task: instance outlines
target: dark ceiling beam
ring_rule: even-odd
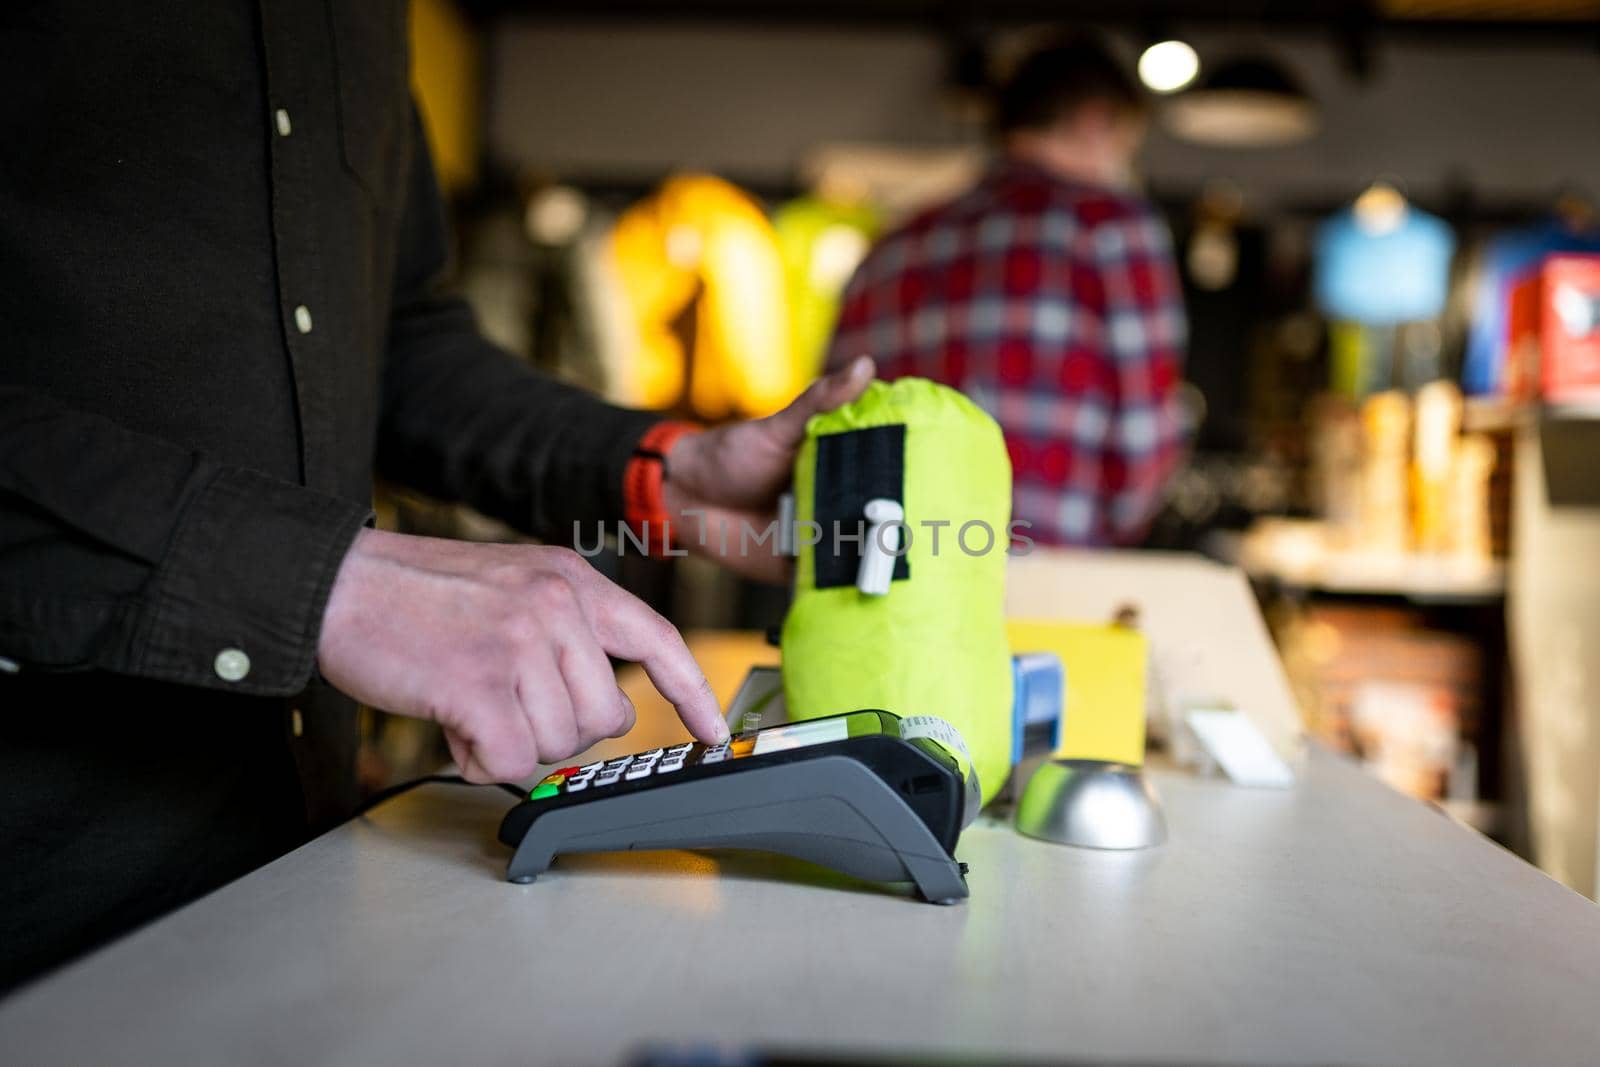
[[[1589,20],[1487,19],[1430,19],[1385,17],[1373,3],[1344,0],[1258,0],[1254,2],[1171,2],[1139,0],[1110,4],[1088,0],[991,0],[964,2],[949,0],[457,0],[465,11],[484,22],[506,17],[563,20],[623,20],[661,23],[716,23],[725,25],[916,29],[943,32],[952,25],[980,25],[992,28],[1050,22],[1077,22],[1144,33],[1153,23],[1176,28],[1258,28],[1339,34],[1350,48],[1356,38],[1370,41],[1371,35],[1572,44],[1576,41],[1600,42],[1600,22]]]

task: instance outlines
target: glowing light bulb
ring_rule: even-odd
[[[1157,93],[1171,93],[1181,89],[1193,81],[1199,72],[1199,61],[1196,52],[1188,43],[1178,40],[1166,40],[1150,45],[1140,56],[1137,67],[1139,77],[1145,86]]]
[[[1399,228],[1404,219],[1407,209],[1407,203],[1403,194],[1387,182],[1377,181],[1355,199],[1353,211],[1356,222],[1362,231],[1374,236],[1379,236],[1393,232]]]

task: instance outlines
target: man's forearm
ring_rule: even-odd
[[[108,419],[68,407],[33,389],[0,387],[0,584],[0,654],[25,668],[96,669],[257,694],[284,695],[299,691],[311,677],[324,601],[343,553],[369,514],[365,507],[242,468],[222,465],[167,441],[131,431]]]
[[[424,309],[413,309],[397,327],[386,371],[378,459],[381,474],[443,499],[459,500],[525,531],[561,542],[570,541],[574,524],[614,523],[623,517],[623,471],[639,438],[662,416],[614,407],[585,391],[542,374],[479,337],[464,304],[445,299]]]
[[[378,468],[389,478],[444,499],[461,501],[527,532],[565,542],[571,539],[572,523],[614,522],[623,517],[622,473],[638,439],[660,416],[616,408],[579,389],[546,376],[484,339],[467,304],[447,291],[449,241],[445,213],[420,125],[413,114],[411,166],[405,203],[398,227],[393,306],[382,383]]]

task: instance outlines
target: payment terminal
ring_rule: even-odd
[[[742,732],[715,746],[690,742],[555,771],[504,817],[499,840],[515,849],[507,874],[512,882],[530,883],[561,854],[621,850],[727,848],[759,850],[795,857],[872,881],[910,881],[925,901],[950,904],[968,896],[963,867],[952,854],[961,830],[977,811],[977,789],[938,733],[884,711],[866,710]]]

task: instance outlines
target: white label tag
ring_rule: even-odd
[[[1294,784],[1295,778],[1293,770],[1276,752],[1266,738],[1245,715],[1230,709],[1187,711],[1185,721],[1205,750],[1222,768],[1230,780],[1245,786],[1286,788]]]
[[[946,720],[933,715],[915,715],[900,719],[901,737],[906,740],[925,738],[933,740],[955,756],[964,776],[966,789],[962,824],[963,829],[975,819],[981,806],[981,788],[970,751],[956,728]]]

